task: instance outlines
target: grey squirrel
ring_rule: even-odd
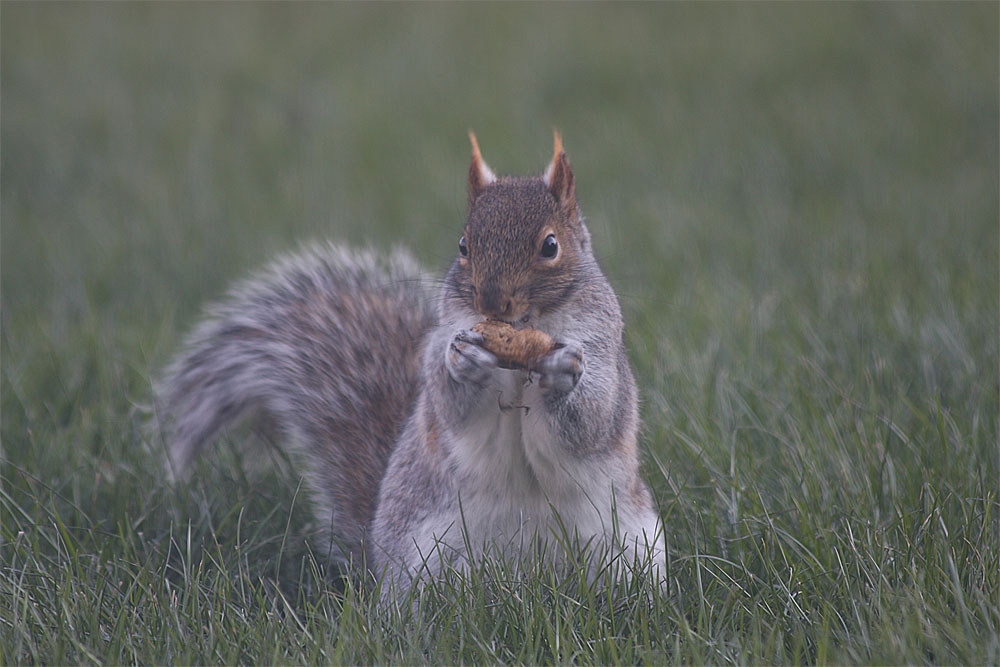
[[[574,176],[557,132],[553,159],[540,177],[497,177],[483,159],[473,133],[468,185],[469,213],[454,261],[435,295],[418,264],[402,251],[386,256],[318,244],[279,261],[269,271],[238,286],[189,336],[185,349],[169,365],[155,391],[172,473],[183,474],[196,454],[227,426],[252,413],[264,413],[290,451],[299,453],[318,522],[332,538],[333,560],[362,563],[385,582],[386,596],[405,592],[414,581],[483,554],[489,547],[517,557],[530,538],[564,532],[581,542],[650,564],[665,576],[664,537],[650,491],[639,475],[637,391],[623,341],[623,322],[617,298],[594,258],[589,233],[577,206]],[[502,369],[473,326],[486,318],[546,331],[558,344],[534,372]]]

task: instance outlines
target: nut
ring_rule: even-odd
[[[542,358],[554,350],[556,345],[553,339],[545,332],[532,328],[518,330],[506,322],[495,320],[485,320],[475,325],[472,330],[482,335],[484,339],[484,348],[497,356],[500,367],[509,369],[534,370]]]

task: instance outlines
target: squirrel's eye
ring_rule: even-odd
[[[558,244],[553,234],[550,234],[544,239],[540,253],[543,258],[551,258],[555,257],[558,251]]]
[[[468,257],[468,251],[464,235],[459,240],[459,246],[460,254],[464,257]]]

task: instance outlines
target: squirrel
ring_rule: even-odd
[[[519,556],[529,537],[556,538],[560,529],[583,544],[598,545],[666,576],[664,536],[650,491],[639,472],[637,390],[623,340],[623,320],[617,297],[594,258],[590,235],[577,204],[573,172],[557,131],[553,158],[540,177],[497,177],[484,160],[471,131],[472,159],[468,174],[468,215],[453,263],[435,291],[417,262],[404,250],[385,254],[316,244],[280,260],[264,273],[237,286],[190,334],[183,351],[169,364],[155,390],[171,475],[184,475],[196,455],[226,427],[253,413],[263,413],[289,451],[299,455],[319,526],[331,540],[331,559],[338,564],[358,563],[383,582],[383,595],[401,595],[423,577],[437,577],[446,566],[473,561],[495,546],[504,554]],[[518,329],[533,327],[549,334],[558,344],[532,371],[504,369],[473,327],[484,319],[502,320]]]

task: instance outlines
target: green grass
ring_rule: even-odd
[[[0,460],[0,663],[564,663],[1000,663],[1000,553],[998,117],[998,8],[997,4],[425,5],[4,4],[0,8],[2,215],[2,456]],[[293,465],[279,458],[268,472],[247,473],[235,433],[204,461],[190,485],[165,484],[157,439],[143,432],[151,381],[206,302],[277,253],[316,237],[379,247],[408,246],[430,266],[444,267],[453,255],[464,215],[468,127],[476,130],[488,162],[501,172],[539,172],[550,155],[552,126],[562,131],[602,263],[621,296],[643,401],[645,469],[660,505],[669,540],[670,591],[650,601],[642,588],[544,572],[518,579],[497,563],[431,590],[417,618],[388,617],[373,606],[370,592],[332,576],[309,550],[308,512]]]

